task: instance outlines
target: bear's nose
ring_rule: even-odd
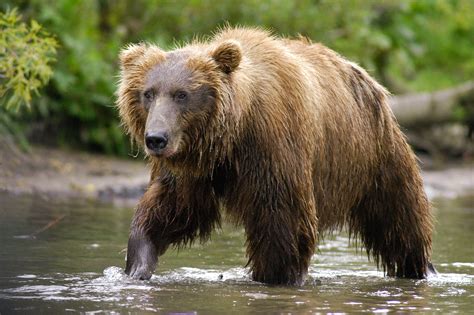
[[[145,136],[145,143],[147,148],[155,153],[158,153],[166,147],[168,142],[168,135],[164,132],[152,132],[148,133],[148,131]]]

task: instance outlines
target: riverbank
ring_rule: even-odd
[[[80,198],[120,204],[134,204],[143,193],[146,187],[149,177],[149,172],[146,166],[146,162],[141,158],[133,158],[123,159],[107,156],[67,150],[34,146],[29,153],[22,152],[15,146],[4,139],[0,139],[0,153],[2,157],[0,161],[0,191],[5,191],[14,194],[34,194],[43,196],[47,198]]]
[[[148,182],[149,174],[145,161],[141,158],[121,159],[107,156],[42,147],[33,147],[29,153],[20,152],[14,145],[3,140],[0,149],[2,157],[0,164],[0,190],[15,194],[37,194],[49,198],[83,198],[119,204],[134,204],[143,192]],[[423,170],[423,177],[428,196],[432,199],[437,197],[452,198],[464,195],[474,195],[474,168],[472,162],[463,164],[451,165],[444,169],[430,170]]]

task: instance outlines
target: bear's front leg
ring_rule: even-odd
[[[302,285],[306,276],[311,258],[315,250],[317,235],[316,227],[317,221],[312,197],[305,201],[294,198],[292,204],[285,204],[286,200],[276,201],[268,207],[261,207],[255,210],[247,217],[245,226],[248,246],[247,252],[253,280],[269,284],[284,285]],[[278,208],[273,206],[278,204]]]
[[[158,257],[156,246],[153,243],[150,238],[145,232],[138,228],[132,228],[128,242],[126,266],[125,273],[134,279],[145,280],[149,280],[157,265]]]
[[[160,194],[161,190],[158,183],[150,186],[141,199],[134,214],[131,226],[127,250],[127,255],[125,273],[134,279],[145,280],[150,279],[152,274],[156,268],[159,253],[157,248],[159,245],[161,253],[165,250],[163,242],[157,243],[156,235],[156,229],[161,225],[156,215],[157,207],[160,203]]]
[[[198,237],[203,241],[207,239],[215,226],[219,224],[220,217],[218,209],[218,205],[210,185],[204,180],[199,181],[195,180],[186,182],[182,181],[178,182],[170,175],[162,177],[165,182],[157,180],[150,186],[141,199],[133,218],[128,244],[126,268],[125,273],[135,279],[146,280],[150,278],[156,267],[159,256],[165,252],[169,246],[181,247],[188,244]]]

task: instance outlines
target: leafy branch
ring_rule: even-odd
[[[47,83],[53,74],[51,63],[55,61],[56,51],[58,44],[55,38],[42,28],[42,26],[34,20],[31,20],[29,24],[22,22],[22,17],[15,8],[4,13],[0,12],[0,105],[7,110],[17,110],[23,105],[30,107],[33,94],[39,94],[39,89]]]

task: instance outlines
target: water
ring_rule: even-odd
[[[451,312],[468,313],[473,311],[474,283],[474,198],[435,201],[437,225],[435,237],[433,261],[439,272],[438,276],[422,281],[385,278],[366,257],[363,253],[350,246],[345,234],[328,238],[319,247],[319,252],[313,259],[306,283],[301,287],[268,286],[250,281],[245,264],[244,238],[242,229],[226,225],[214,235],[210,242],[177,252],[169,251],[161,258],[159,268],[150,281],[141,282],[128,279],[123,273],[128,228],[132,211],[84,202],[67,202],[49,201],[38,198],[0,194],[0,313],[51,313],[82,312],[199,313],[310,312],[372,312],[376,313],[421,311],[442,313]]]

